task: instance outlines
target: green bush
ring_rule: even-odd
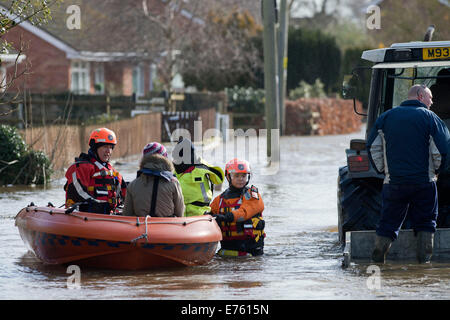
[[[325,33],[320,30],[311,30],[304,28],[295,29],[291,27],[289,30],[288,43],[288,62],[287,85],[288,91],[295,89],[302,79],[308,83],[312,83],[319,78],[323,82],[325,93],[336,92],[340,86],[339,80],[341,68],[341,52],[334,37]]]
[[[225,92],[227,96],[228,104],[230,111],[239,113],[264,113],[265,109],[265,92],[263,89],[259,89],[239,87],[236,86],[232,88],[226,88]]]
[[[14,127],[6,125],[0,125],[0,146],[1,144],[0,153],[0,159],[6,162],[10,162],[15,160],[19,160],[22,155],[26,152],[27,146],[18,132]]]
[[[49,182],[52,172],[51,167],[51,163],[45,153],[41,151],[33,150],[28,150],[24,155],[21,160],[19,165],[22,171],[21,173],[19,182],[15,183],[24,184],[44,184]]]
[[[0,145],[2,146],[0,150],[0,185],[11,184],[44,184],[50,180],[52,172],[51,163],[47,156],[41,151],[37,151],[29,148],[24,141],[17,129],[13,127],[5,125],[0,125]]]
[[[298,87],[294,89],[289,92],[289,99],[292,100],[296,100],[299,98],[311,98],[315,97],[322,98],[326,97],[326,95],[324,89],[324,84],[319,80],[321,79],[316,79],[316,80],[313,85],[310,84],[302,80],[300,82]]]
[[[346,50],[343,56],[342,67],[342,76],[341,83],[342,83],[344,75],[348,75],[352,74],[353,69],[357,67],[365,67],[367,68],[355,69],[355,73],[357,74],[357,78],[355,78],[357,88],[356,95],[356,99],[363,103],[363,108],[367,109],[370,90],[371,74],[371,67],[372,63],[368,61],[361,59],[362,51],[370,49],[366,47],[354,48],[350,48]]]

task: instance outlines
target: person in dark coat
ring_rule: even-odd
[[[376,232],[375,248],[372,254],[372,261],[377,262],[384,262],[392,242],[397,239],[399,230],[407,214],[412,218],[414,230],[418,237],[417,257],[419,262],[430,262],[433,246],[433,236],[436,229],[436,221],[438,213],[438,199],[436,183],[436,175],[442,168],[448,152],[449,131],[443,121],[433,112],[428,109],[433,103],[431,90],[423,85],[414,85],[409,91],[407,100],[399,106],[389,110],[380,115],[370,133],[367,143],[367,148],[371,159],[377,171],[385,174],[382,192],[382,209],[381,216]]]

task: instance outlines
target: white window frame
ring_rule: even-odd
[[[150,92],[154,91],[155,83],[157,80],[157,68],[156,64],[152,63],[149,66],[149,90]]]
[[[138,65],[133,68],[132,79],[133,91],[136,95],[137,97],[146,95],[145,94],[145,84],[144,71],[142,65]]]
[[[102,63],[95,65],[94,73],[94,89],[96,94],[103,94],[105,93],[105,89],[104,70],[104,66]],[[102,85],[100,90],[97,90],[95,87],[98,84]]]
[[[71,60],[71,91],[78,94],[88,94],[90,91],[90,64],[88,61],[76,60]],[[77,75],[77,79],[75,81],[75,75]]]

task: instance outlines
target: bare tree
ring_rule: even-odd
[[[171,84],[176,72],[176,68],[182,48],[184,48],[185,44],[203,22],[199,15],[200,1],[189,2],[184,0],[172,0],[160,1],[142,0],[141,6],[146,19],[153,24],[156,33],[160,35],[155,43],[155,37],[146,39],[146,44],[153,52],[157,51],[157,54],[153,54],[149,57],[158,67],[158,74],[163,83],[164,89],[169,92],[172,90]]]
[[[241,11],[237,8],[227,14],[220,11],[210,11],[205,24],[194,37],[188,47],[183,52],[183,75],[189,78],[193,84],[209,90],[220,90],[227,86],[238,84],[239,80],[247,82],[255,81],[256,73],[262,68],[261,43],[262,26],[256,22],[252,15],[246,11]]]
[[[259,62],[258,51],[253,49],[246,41],[250,40],[250,33],[255,33],[259,25],[250,13],[241,14],[244,10],[240,1],[234,0],[202,1],[170,0],[163,1],[141,0],[142,10],[147,21],[141,21],[142,24],[151,23],[153,27],[152,35],[145,39],[145,47],[153,51],[148,56],[150,61],[158,66],[158,75],[162,81],[164,88],[168,93],[172,91],[171,83],[176,73],[184,75],[189,74],[194,75],[209,69],[211,74],[221,74],[225,70],[238,70],[242,73],[252,75],[251,71]],[[239,12],[242,25],[238,26],[238,20],[218,21],[219,16],[230,17],[234,14],[236,18]],[[249,7],[255,12],[259,9],[259,1],[258,5],[244,6],[244,8]]]
[[[306,16],[314,17],[319,18],[326,18],[335,17],[339,13],[342,6],[342,0],[290,0],[288,4],[290,11],[291,15],[295,15],[297,13],[302,13]]]
[[[398,42],[422,41],[429,25],[435,25],[436,29],[433,35],[433,40],[448,40],[450,37],[450,6],[443,1],[433,0],[426,1],[416,0],[411,0],[407,1],[403,0],[385,0],[379,4],[381,10],[380,29],[369,30],[368,34],[374,38],[379,45],[389,46],[393,43]]]

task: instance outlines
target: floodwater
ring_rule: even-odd
[[[265,203],[264,215],[266,223],[265,255],[258,257],[233,258],[216,256],[207,265],[163,270],[137,271],[121,271],[81,269],[80,289],[69,289],[67,279],[71,275],[64,266],[50,266],[42,264],[26,248],[14,223],[14,218],[20,209],[33,202],[44,207],[50,200],[56,207],[64,203],[63,179],[57,179],[46,187],[0,187],[0,299],[159,299],[230,300],[265,299],[269,300],[326,299],[358,300],[363,299],[450,299],[450,265],[433,263],[429,265],[401,264],[385,264],[372,275],[370,264],[352,264],[346,269],[342,269],[342,249],[338,243],[337,224],[337,202],[336,187],[338,167],[345,163],[345,150],[351,138],[364,138],[362,131],[354,134],[318,137],[282,137],[280,141],[281,159],[278,174],[262,175],[265,169],[263,163],[253,163],[256,173],[250,182],[259,188]],[[117,163],[116,167],[129,182],[134,178],[138,159],[129,158]],[[223,166],[226,160],[216,160],[216,164]],[[225,158],[232,159],[232,153],[228,153]],[[228,146],[223,150],[233,150]]]

